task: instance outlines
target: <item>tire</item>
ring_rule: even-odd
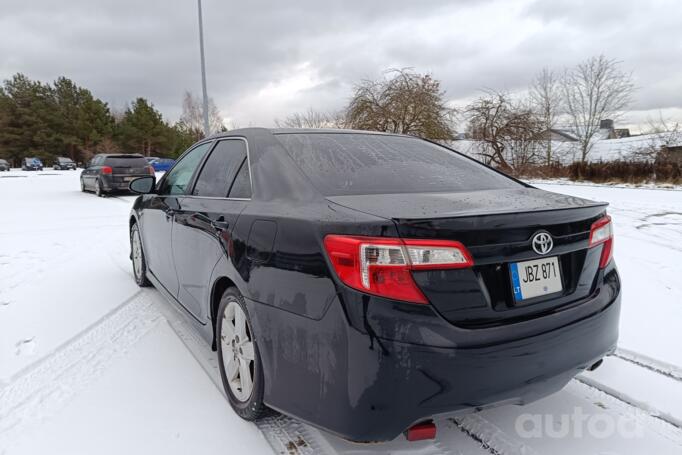
[[[82,178],[80,180],[80,187],[82,192],[86,192],[85,184]]]
[[[262,365],[257,344],[251,329],[252,325],[242,296],[236,288],[232,287],[226,290],[222,296],[217,314],[216,328],[219,364],[222,382],[231,407],[242,418],[249,421],[256,420],[268,414],[268,410],[263,401],[264,381]],[[243,378],[248,374],[251,384],[249,391],[248,379],[245,384]],[[228,370],[233,372],[228,379]]]
[[[151,284],[146,275],[146,262],[138,226],[135,222],[131,228],[130,232],[131,254],[131,261],[132,261],[134,277],[137,284],[141,287],[149,287]]]
[[[99,179],[97,179],[95,185],[95,194],[99,197],[104,197],[106,196],[106,192],[102,189],[101,183]]]

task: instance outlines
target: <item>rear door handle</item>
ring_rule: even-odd
[[[226,231],[229,227],[229,222],[222,220],[214,220],[210,218],[202,213],[196,213],[192,215],[196,219],[208,224],[213,228],[219,231]]]

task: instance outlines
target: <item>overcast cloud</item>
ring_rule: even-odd
[[[634,73],[638,90],[632,113],[623,121],[633,125],[659,113],[682,121],[682,4],[678,1],[592,0],[482,1],[347,0],[336,2],[319,1],[203,0],[209,92],[225,117],[238,126],[272,126],[275,119],[310,107],[324,111],[336,110],[346,104],[354,83],[365,77],[378,78],[386,68],[412,67],[440,79],[452,103],[464,103],[486,87],[518,91],[525,88],[535,72],[544,66],[563,67],[600,53],[623,61],[623,68]],[[189,90],[197,94],[201,92],[197,32],[196,0],[141,1],[123,0],[16,1],[0,0],[0,79],[5,79],[17,72],[49,82],[62,74],[87,87],[117,110],[139,95],[150,99],[172,122],[179,117],[183,91]]]

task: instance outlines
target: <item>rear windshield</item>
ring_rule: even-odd
[[[326,196],[418,192],[455,192],[497,189],[518,188],[520,184],[480,164],[440,146],[416,138],[382,135],[339,133],[313,133],[309,134],[282,134],[276,135],[291,157],[318,190]]]
[[[125,156],[117,156],[113,157],[106,157],[104,164],[113,167],[143,168],[148,167],[148,162],[144,157],[138,156],[133,156],[129,157]]]
[[[72,163],[73,161],[69,158],[58,158],[58,161],[64,163]]]

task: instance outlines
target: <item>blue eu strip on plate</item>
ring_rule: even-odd
[[[518,263],[511,263],[510,265],[511,269],[511,273],[513,290],[515,299],[517,301],[523,300],[523,296],[521,290],[519,279],[518,270]]]

